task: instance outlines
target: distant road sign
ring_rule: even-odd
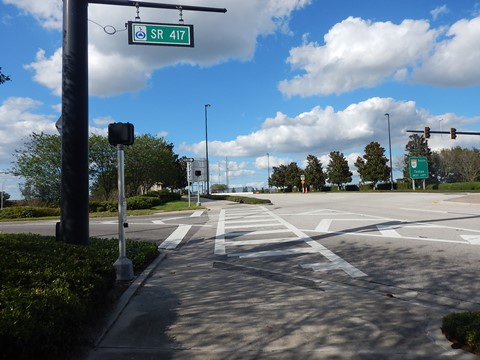
[[[410,157],[409,160],[409,164],[410,178],[413,179],[422,179],[427,178],[429,177],[428,168],[428,162],[427,157]]]
[[[167,46],[171,46],[194,47],[194,42],[193,25],[163,24],[165,23],[152,23],[136,22],[128,21],[128,36],[129,44],[154,45]]]

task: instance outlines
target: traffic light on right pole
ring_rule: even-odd
[[[430,127],[426,126],[424,128],[424,135],[425,139],[429,139],[430,137]]]
[[[456,128],[450,128],[450,138],[452,139],[456,139],[457,136],[456,131],[457,131]]]

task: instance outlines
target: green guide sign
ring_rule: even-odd
[[[429,177],[428,168],[428,162],[427,157],[423,157],[419,156],[420,157],[410,157],[409,160],[409,164],[410,178],[413,179],[424,179]]]
[[[136,22],[128,21],[128,38],[129,44],[155,45],[166,46],[171,46],[194,47],[193,25],[164,24],[160,23],[150,23]]]

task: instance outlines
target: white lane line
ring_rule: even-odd
[[[224,235],[228,237],[251,236],[254,236],[270,234],[277,233],[289,233],[291,232],[287,229],[278,229],[274,230],[268,230],[248,231],[249,230],[241,231],[235,231],[228,232]]]
[[[399,208],[402,210],[406,210],[410,211],[419,212],[436,213],[447,214],[450,212],[446,211],[434,210],[430,210],[414,208]]]
[[[376,226],[377,228],[383,236],[387,237],[398,238],[402,237],[394,228],[398,226],[394,225],[389,225],[377,224]]]
[[[238,224],[249,223],[253,223],[268,222],[273,220],[269,217],[263,217],[261,218],[255,219],[251,219],[233,220],[228,220],[228,224]]]
[[[192,225],[180,225],[169,237],[158,246],[159,249],[174,249],[178,246],[190,229]]]
[[[199,217],[203,214],[204,210],[198,210],[196,211],[189,216],[191,217]]]
[[[469,244],[476,245],[480,245],[480,235],[461,235],[462,238],[466,240]]]
[[[305,240],[303,239],[297,238],[291,237],[293,238],[275,238],[255,240],[235,240],[226,242],[226,246],[239,246],[258,245],[275,244],[293,242],[302,242]]]
[[[224,226],[225,229],[230,228],[256,228],[260,226],[263,227],[273,227],[273,226],[277,227],[280,225],[277,223],[263,223],[261,224],[252,224],[248,225],[248,224],[243,225],[241,224],[237,224],[233,226]]]
[[[333,219],[322,219],[315,229],[315,231],[322,232],[328,232]]]
[[[295,255],[300,254],[305,254],[318,253],[317,249],[309,248],[294,248],[296,249],[279,250],[252,252],[234,253],[228,254],[229,257],[250,258],[270,257],[275,256]]]
[[[262,206],[265,211],[269,213],[281,223],[288,228],[299,237],[304,239],[306,243],[329,260],[335,264],[336,264],[335,268],[345,271],[348,274],[353,277],[362,277],[367,275],[322,245],[309,237],[304,233],[291,224],[286,221],[266,208]]]
[[[155,224],[161,225],[165,225],[165,223],[161,220],[152,220],[152,223]]]
[[[217,230],[216,234],[215,243],[214,254],[217,255],[224,255],[226,254],[225,245],[225,209],[222,209],[220,212],[218,221],[217,226]]]
[[[417,237],[407,236],[401,236],[400,239],[403,240],[412,240],[421,241],[447,243],[466,244],[466,242],[465,241],[457,240],[447,240],[432,238]],[[385,236],[384,235],[380,235],[369,233],[367,234],[358,232],[338,231],[328,231],[327,234],[351,235],[354,236],[363,236],[374,237],[385,238]],[[313,231],[311,230],[305,229],[304,231]]]

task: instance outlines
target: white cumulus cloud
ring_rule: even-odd
[[[300,69],[304,73],[289,80],[284,80],[279,83],[279,90],[287,96],[299,95],[304,96],[338,94],[350,91],[362,87],[373,87],[390,78],[399,79],[399,73],[403,78],[407,74],[406,69],[412,66],[426,57],[434,45],[439,31],[431,29],[428,22],[423,20],[405,20],[398,25],[391,22],[374,22],[354,17],[350,17],[334,25],[324,37],[324,46],[314,42],[307,42],[300,46],[290,50],[290,55],[287,61],[294,69]]]

